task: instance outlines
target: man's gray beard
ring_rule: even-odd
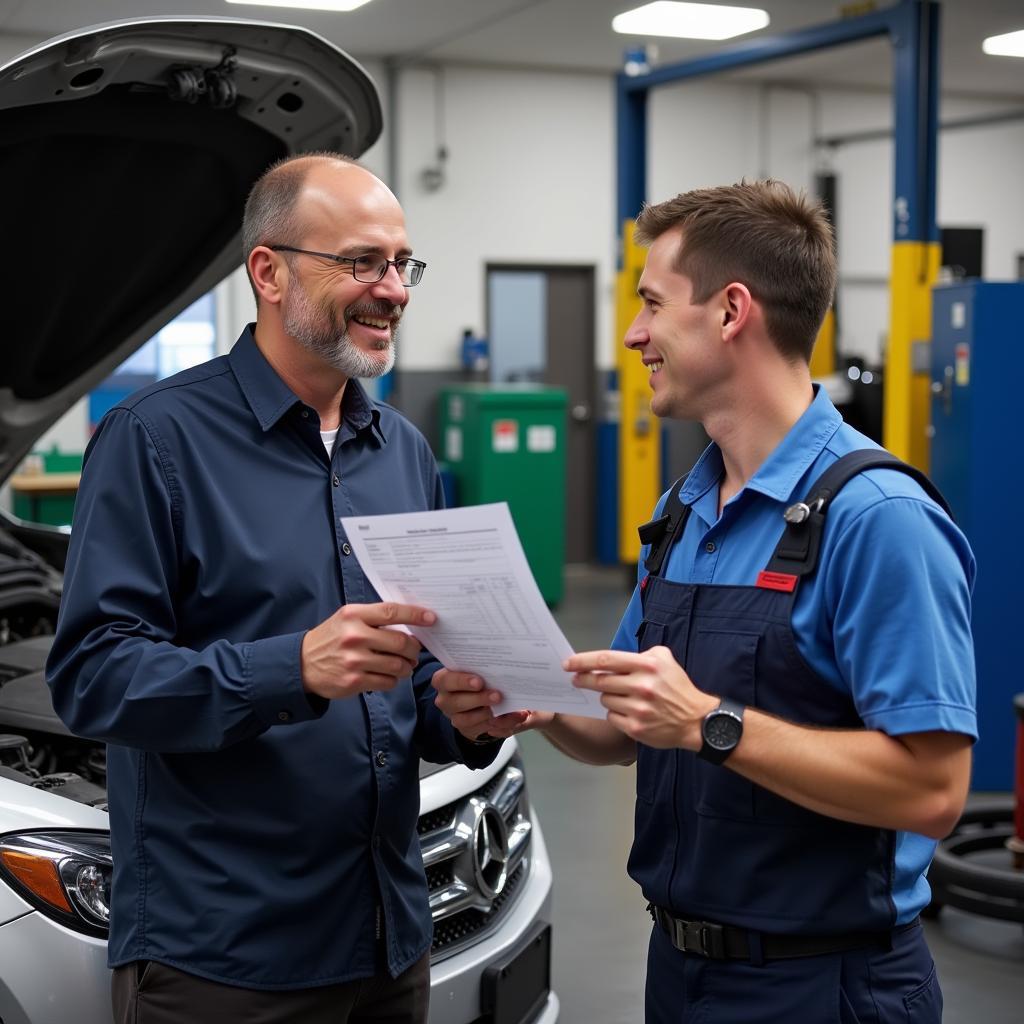
[[[293,277],[294,284],[282,311],[283,327],[286,333],[330,366],[350,378],[374,378],[382,376],[393,368],[395,361],[395,343],[397,336],[397,325],[392,326],[391,339],[379,345],[379,350],[387,349],[387,357],[383,362],[358,348],[350,339],[347,332],[335,324],[332,309],[325,304],[317,305],[312,302],[300,282]]]

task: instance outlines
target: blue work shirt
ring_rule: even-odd
[[[378,601],[347,544],[340,517],[435,509],[444,504],[437,466],[423,436],[389,406],[371,401],[355,379],[346,385],[332,457],[324,450],[317,413],[292,393],[257,348],[250,326],[228,355],[175,375],[131,396],[106,415],[88,447],[75,514],[57,633],[46,669],[56,709],[72,732],[108,743],[108,780],[114,873],[109,953],[110,966],[151,958],[226,984],[266,989],[324,985],[372,975],[380,969],[376,931],[383,929],[388,970],[396,975],[420,958],[431,944],[431,921],[416,825],[419,808],[418,761],[490,763],[498,748],[464,746],[435,706],[431,677],[439,664],[424,655],[415,674],[392,690],[329,701],[307,694],[302,687],[299,650],[305,633],[345,604]]]
[[[801,582],[794,605],[792,627],[800,654],[823,680],[851,697],[865,726],[894,736],[936,730],[976,736],[975,667],[970,622],[970,597],[975,575],[975,561],[964,535],[910,477],[898,471],[872,468],[853,478],[830,504],[816,573]],[[803,499],[817,478],[843,454],[879,446],[844,422],[823,389],[817,388],[812,404],[743,488],[727,502],[719,517],[719,487],[724,471],[721,449],[711,443],[687,477],[680,496],[692,508],[681,539],[671,547],[662,577],[677,582],[755,586],[758,573],[766,568],[785,525],[781,514],[789,504]],[[899,925],[911,921],[929,901],[930,892],[925,876],[936,842],[916,833],[898,832],[892,896]],[[639,590],[635,590],[612,644],[616,649],[637,651],[636,634],[643,617]],[[695,685],[715,694],[715,680],[694,679]],[[643,547],[640,562],[640,578],[650,547]],[[661,515],[664,495],[654,515]]]

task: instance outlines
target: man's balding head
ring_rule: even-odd
[[[307,207],[323,197],[323,185],[329,185],[337,197],[354,196],[366,190],[381,191],[394,200],[384,183],[354,160],[340,153],[315,152],[284,158],[271,165],[252,187],[246,203],[242,228],[243,261],[247,261],[252,250],[259,245],[290,244],[303,236],[310,213]]]

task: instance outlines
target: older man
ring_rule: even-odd
[[[437,468],[424,438],[391,408],[370,400],[356,378],[380,376],[393,366],[395,329],[426,264],[412,257],[402,210],[382,181],[344,157],[317,153],[277,163],[254,186],[245,211],[242,241],[258,314],[229,354],[164,380],[128,398],[106,415],[89,447],[78,501],[58,631],[47,670],[56,708],[73,732],[107,742],[114,880],[109,948],[116,1020],[135,1023],[425,1021],[429,987],[430,916],[417,836],[418,759],[485,766],[497,749],[467,742],[434,707],[431,680],[439,668],[407,633],[383,627],[433,621],[426,609],[378,603],[349,549],[340,516],[434,509],[443,503]]]

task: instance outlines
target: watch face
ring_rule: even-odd
[[[705,722],[703,732],[705,741],[712,747],[719,750],[727,750],[734,746],[738,741],[741,734],[742,723],[730,713],[720,713],[712,716]]]

